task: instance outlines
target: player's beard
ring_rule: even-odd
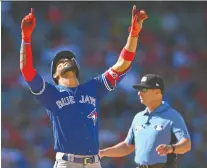
[[[68,67],[64,67],[60,72],[60,75],[63,76],[68,72],[70,71],[75,72],[75,67],[73,66],[66,66]]]

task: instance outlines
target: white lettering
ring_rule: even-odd
[[[70,104],[69,103],[68,101],[67,103],[65,98],[61,98],[61,99],[63,106]]]
[[[56,102],[56,103],[59,109],[61,109],[63,106],[60,100],[59,100],[57,101]]]
[[[90,101],[88,95],[86,95],[85,99],[85,103],[91,104],[90,103]]]
[[[66,96],[68,97],[63,97],[56,101],[56,104],[60,110],[62,108],[65,106],[75,104],[76,102],[74,98],[74,96]],[[80,98],[79,103],[81,103],[92,104],[95,108],[96,104],[96,99],[93,97],[86,95],[81,95],[81,100]]]
[[[96,105],[96,99],[90,96],[89,96],[91,103],[95,108]]]
[[[73,96],[69,96],[70,104],[72,104],[76,103]]]
[[[85,96],[81,95],[81,100],[78,102],[83,103],[84,103],[84,97]]]
[[[70,101],[69,97],[66,97],[68,103],[71,104]]]

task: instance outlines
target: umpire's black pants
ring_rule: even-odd
[[[135,168],[178,168],[177,165],[177,163],[175,162],[171,162],[173,163],[160,164],[156,164],[147,166],[145,165],[141,165]]]
[[[174,162],[170,163],[166,163],[163,168],[178,168],[177,163],[175,160]]]

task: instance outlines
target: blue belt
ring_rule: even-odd
[[[87,164],[91,164],[96,163],[100,161],[100,157],[97,155],[98,156],[83,157],[82,158],[76,157],[74,156],[72,160],[70,158],[69,160],[68,154],[64,154],[62,158],[62,160],[68,161],[71,162],[78,163],[86,165]],[[98,159],[95,158],[98,157]]]

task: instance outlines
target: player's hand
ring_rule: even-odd
[[[162,144],[160,145],[156,148],[157,153],[161,156],[166,156],[168,154],[173,152],[173,149],[171,145]]]
[[[31,39],[32,33],[35,27],[36,23],[36,19],[34,13],[34,8],[31,8],[31,12],[23,18],[22,22],[21,22],[22,38],[25,42],[31,42]]]
[[[131,22],[130,33],[133,37],[137,37],[142,28],[143,22],[145,20],[149,17],[148,16],[145,11],[141,10],[142,11],[138,11],[137,12],[136,7],[134,4],[132,11],[132,18]]]

